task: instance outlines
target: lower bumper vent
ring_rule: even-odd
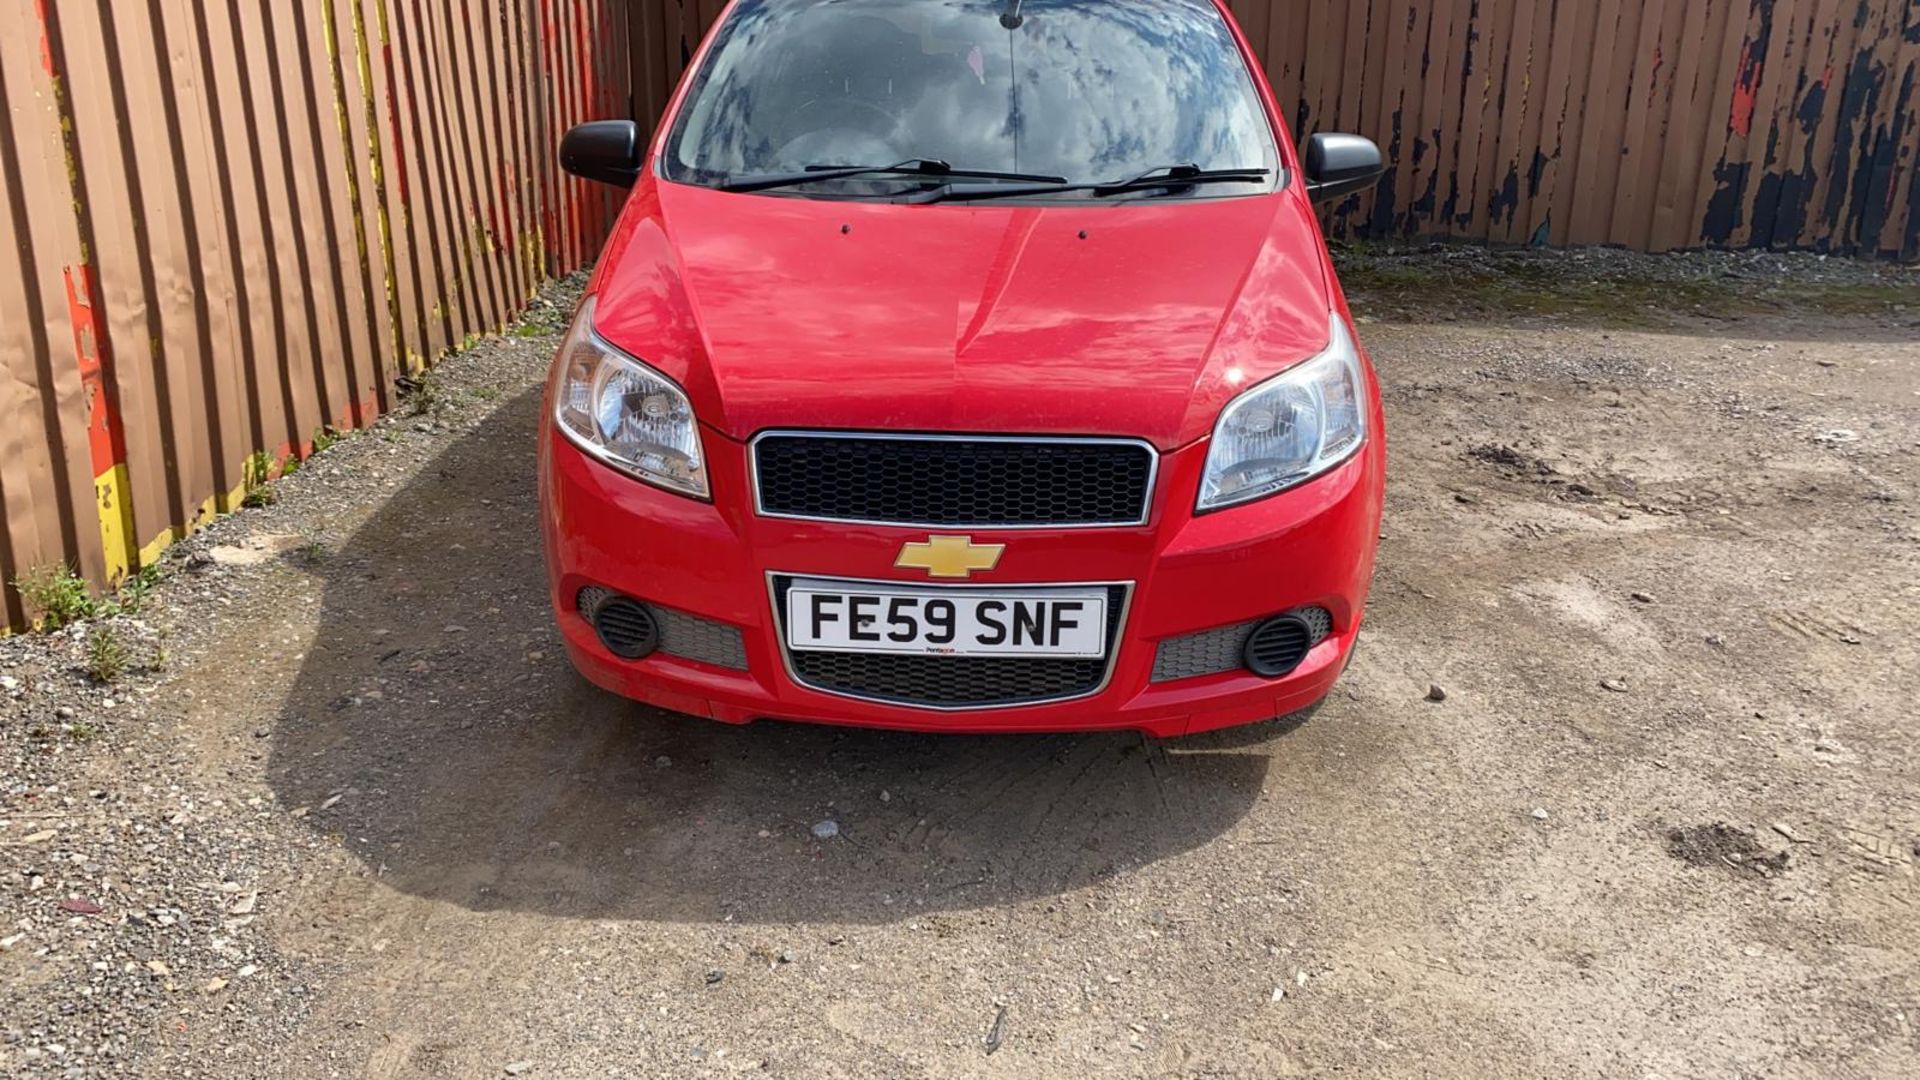
[[[590,586],[579,590],[575,605],[594,628],[602,644],[613,654],[626,659],[641,659],[655,651],[736,670],[747,670],[743,638],[737,627],[665,607],[640,602],[602,587]]]
[[[1250,670],[1269,679],[1289,673],[1303,661],[1310,650],[1332,632],[1332,616],[1324,607],[1303,607],[1266,619],[1254,620],[1164,640],[1157,649],[1152,681],[1163,682],[1235,670]]]

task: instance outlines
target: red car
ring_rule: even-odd
[[[632,188],[551,374],[540,446],[542,519],[553,603],[573,664],[598,686],[664,708],[732,723],[769,718],[953,732],[1135,729],[1163,737],[1289,714],[1321,700],[1345,665],[1361,622],[1381,516],[1384,452],[1379,394],[1322,242],[1313,204],[1366,188],[1384,171],[1377,147],[1355,136],[1315,135],[1300,161],[1263,75],[1226,9],[1214,0],[734,0],[705,41],[649,146],[630,121],[594,122],[567,133],[560,156],[571,173]]]

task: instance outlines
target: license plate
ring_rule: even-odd
[[[998,590],[921,588],[798,579],[789,587],[786,597],[786,636],[790,648],[806,650],[968,656],[1100,657],[1106,655],[1107,592],[1104,587],[1047,587]]]

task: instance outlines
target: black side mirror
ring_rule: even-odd
[[[584,179],[630,188],[637,181],[640,165],[638,124],[629,120],[604,120],[586,122],[574,127],[563,136],[559,150],[559,162],[567,172]]]
[[[1371,187],[1385,174],[1386,166],[1381,151],[1371,139],[1349,134],[1320,133],[1309,137],[1303,163],[1309,199],[1316,204],[1322,204]]]

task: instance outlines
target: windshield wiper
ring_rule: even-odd
[[[1106,182],[1039,184],[998,184],[958,187],[950,185],[904,198],[904,202],[925,203],[959,200],[969,201],[1030,196],[1079,191],[1085,191],[1102,198],[1129,192],[1214,183],[1257,183],[1269,175],[1269,170],[1262,168],[1243,168],[1204,170],[1190,163],[1159,167],[1124,179]]]
[[[1090,188],[1096,196],[1107,196],[1134,190],[1179,186],[1191,183],[1243,182],[1258,182],[1270,174],[1266,168],[1237,168],[1206,170],[1193,163],[1183,163],[1151,169],[1129,178]]]
[[[720,190],[731,192],[754,192],[814,182],[868,176],[899,176],[1017,181],[1057,184],[1065,183],[1065,177],[1047,175],[972,169],[956,169],[946,161],[935,159],[909,159],[889,165],[863,166],[810,165],[800,172],[741,177],[718,184]]]

